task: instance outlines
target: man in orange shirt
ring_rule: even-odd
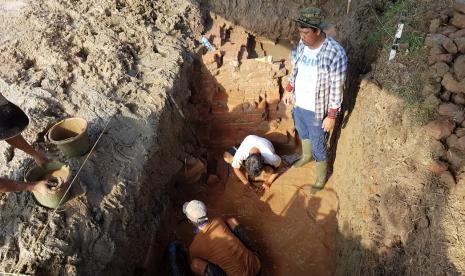
[[[213,218],[211,221],[207,216],[207,208],[203,202],[197,200],[193,200],[183,205],[183,212],[191,222],[196,226],[198,231],[191,244],[189,250],[192,271],[197,275],[220,276],[228,275],[233,276],[255,276],[260,272],[261,266],[260,261],[256,254],[251,249],[249,240],[244,230],[235,218],[230,218],[225,222],[220,218]]]

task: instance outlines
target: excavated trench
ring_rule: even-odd
[[[376,274],[381,271],[401,271],[408,263],[402,243],[409,240],[395,237],[403,223],[391,223],[390,213],[376,214],[369,208],[380,205],[378,187],[370,182],[382,181],[377,171],[384,170],[382,163],[365,163],[366,151],[384,141],[382,137],[373,143],[374,130],[386,128],[387,138],[399,134],[388,128],[391,118],[400,113],[392,106],[401,106],[396,97],[389,97],[372,83],[360,85],[362,76],[371,70],[370,66],[377,58],[379,46],[367,39],[377,24],[374,14],[381,14],[388,1],[260,1],[246,0],[230,1],[206,0],[199,3],[180,0],[158,1],[81,1],[76,5],[60,0],[32,2],[25,15],[18,12],[13,19],[1,18],[7,28],[1,31],[0,60],[1,92],[21,106],[32,118],[31,128],[24,135],[54,158],[60,158],[41,138],[53,122],[66,116],[78,116],[89,120],[91,140],[95,140],[107,120],[113,118],[108,131],[80,177],[81,191],[58,213],[52,216],[47,210],[36,205],[27,193],[0,195],[2,234],[0,238],[0,271],[45,275],[124,275],[137,274],[162,275],[167,273],[166,248],[170,241],[181,240],[187,247],[193,237],[192,229],[181,212],[182,202],[196,198],[207,203],[210,216],[235,217],[244,225],[262,256],[264,275],[319,275]],[[295,39],[295,25],[292,20],[301,8],[310,5],[322,7],[332,28],[326,31],[345,47],[350,63],[341,117],[329,141],[330,177],[324,190],[311,197],[302,189],[314,181],[313,162],[301,169],[288,169],[278,178],[269,191],[258,195],[245,189],[220,157],[225,149],[240,142],[248,134],[264,135],[273,142],[279,154],[285,155],[299,150],[299,141],[293,127],[291,112],[282,101],[283,88],[289,68],[290,42]],[[5,175],[17,167],[24,168],[25,156],[1,144],[7,165],[0,168]],[[218,50],[209,52],[196,42],[202,32]],[[34,248],[31,244],[48,219],[47,237]],[[77,169],[83,160],[76,158],[67,161]],[[381,145],[378,149],[380,160],[387,154]],[[15,33],[23,34],[17,41],[10,36]],[[418,212],[412,212],[422,220],[429,221]],[[19,3],[27,8],[26,1],[9,1]],[[371,97],[372,91],[377,92],[378,100]],[[379,202],[370,206],[373,197]],[[386,246],[377,244],[383,238]],[[361,86],[366,93],[360,97]],[[364,121],[371,127],[366,131]],[[365,165],[373,170],[367,173]],[[375,228],[382,224],[385,229]]]
[[[283,20],[280,26],[266,24],[273,20],[265,16],[271,9],[261,9],[264,23],[249,22],[240,15],[241,8],[219,7],[214,2],[208,7],[206,23],[208,28],[205,35],[217,50],[212,52],[200,47],[193,68],[188,109],[189,120],[198,148],[185,157],[184,167],[178,174],[170,193],[172,201],[165,220],[170,229],[159,234],[157,246],[164,249],[169,241],[181,240],[187,247],[193,238],[192,227],[186,220],[180,210],[183,202],[193,199],[200,199],[208,205],[210,217],[219,216],[224,218],[235,217],[244,225],[262,256],[264,275],[307,275],[310,271],[315,275],[333,275],[336,271],[339,201],[335,186],[339,184],[330,178],[324,191],[312,197],[304,189],[314,181],[314,162],[300,169],[288,168],[272,186],[271,190],[258,195],[245,188],[222,159],[222,152],[229,147],[239,144],[246,135],[253,134],[265,137],[272,141],[279,154],[286,155],[299,150],[299,140],[294,128],[291,109],[282,102],[283,88],[290,66],[291,39],[295,39],[295,33],[289,20]],[[366,22],[354,22],[353,18],[335,10],[332,15],[340,13],[331,20],[339,23],[328,30],[328,35],[334,36],[346,48],[350,62],[350,68],[343,109],[346,121],[354,106],[361,74],[366,73],[375,57],[376,44],[362,50],[357,47],[368,47],[353,38],[355,30],[358,36],[367,33],[370,27]],[[329,145],[330,159],[334,162],[343,119],[342,117],[336,130],[332,134]],[[167,272],[163,252],[159,251],[150,256],[159,265],[152,265],[152,269]],[[361,2],[354,13],[363,11],[365,7]],[[350,30],[346,30],[349,21],[353,24]]]

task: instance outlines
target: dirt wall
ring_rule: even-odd
[[[306,0],[292,1],[273,0],[271,1],[253,1],[249,0],[231,1],[218,1],[202,0],[205,7],[223,16],[228,20],[238,24],[260,36],[264,36],[271,39],[284,38],[291,35],[295,30],[295,24],[293,21],[298,15],[300,9],[309,6],[313,6],[323,8],[327,13],[328,18],[340,19],[347,11],[347,2],[341,1],[310,1]],[[335,24],[336,20],[331,23]]]
[[[450,3],[438,1],[423,2],[420,8],[417,2],[405,1],[393,5],[385,12],[396,25],[399,11],[404,10],[408,13],[403,36],[408,48],[399,50],[394,61],[388,62],[388,49],[380,50],[378,59],[372,66],[372,70],[362,82],[353,111],[340,135],[336,156],[334,179],[342,184],[337,187],[341,209],[338,216],[339,230],[339,257],[336,275],[354,274],[371,275],[383,274],[396,275],[436,275],[440,274],[463,275],[465,253],[457,230],[463,227],[463,217],[460,204],[464,189],[460,171],[454,172],[454,161],[460,160],[461,151],[454,148],[453,139],[435,136],[431,125],[435,125],[437,121],[426,124],[435,116],[441,115],[438,121],[448,122],[451,127],[450,132],[460,133],[461,116],[451,118],[449,113],[444,113],[444,106],[450,106],[449,99],[457,99],[456,95],[447,89],[441,89],[441,81],[445,82],[448,76],[435,76],[434,51],[424,47],[416,52],[409,51],[414,43],[412,36],[418,36],[420,41],[426,37],[425,44],[429,47],[427,32],[447,34],[459,30],[446,24],[453,14]],[[440,27],[434,28],[433,21],[441,21]],[[435,93],[441,98],[434,102]],[[456,52],[451,59],[462,55]],[[444,164],[438,171],[436,164]],[[461,94],[460,90],[453,92]],[[441,95],[448,94],[449,98]]]
[[[94,142],[107,122],[111,121],[97,148],[83,169],[73,192],[73,199],[52,216],[50,211],[37,205],[29,193],[0,194],[0,222],[2,226],[0,234],[0,271],[53,275],[94,275],[99,274],[126,275],[143,266],[152,234],[159,229],[160,217],[168,201],[165,188],[171,177],[183,164],[177,159],[183,150],[179,145],[185,140],[184,123],[172,99],[182,108],[190,94],[187,80],[193,60],[189,53],[194,47],[193,37],[197,37],[202,27],[198,6],[188,1],[97,1],[7,1],[1,3],[0,29],[0,92],[11,101],[18,105],[29,115],[31,122],[23,136],[53,158],[68,162],[76,172],[84,158],[65,158],[44,139],[44,135],[53,122],[69,116],[80,116],[90,123],[89,136]],[[13,151],[6,143],[1,143],[2,162],[0,171],[3,176],[21,180],[29,157],[17,150]],[[49,218],[51,222],[43,238],[35,247],[33,243]]]
[[[436,142],[426,134],[406,106],[404,101],[383,89],[367,77],[362,84],[352,116],[342,133],[339,142],[333,178],[339,183],[337,190],[341,208],[338,215],[339,233],[338,239],[339,249],[339,256],[336,275],[373,275],[385,274],[394,275],[437,275],[446,272],[452,275],[458,275],[457,267],[449,260],[446,233],[450,226],[442,222],[448,221],[449,188],[428,170],[434,155],[431,151]]]

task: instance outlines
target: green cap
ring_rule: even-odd
[[[308,7],[301,10],[298,18],[294,21],[298,23],[301,27],[308,28],[316,28],[321,30],[325,29],[328,25],[327,24],[323,22],[324,18],[324,16],[321,10],[321,9],[314,7]]]

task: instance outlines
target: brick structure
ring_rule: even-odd
[[[281,86],[282,78],[288,75],[284,62],[269,63],[253,59],[248,59],[251,50],[258,54],[263,54],[263,50],[257,45],[257,51],[248,44],[252,37],[241,27],[234,25],[217,17],[214,24],[207,36],[216,48],[216,52],[207,52],[201,56],[201,69],[197,76],[192,97],[192,101],[195,105],[193,113],[194,121],[197,125],[197,131],[201,140],[210,146],[227,147],[239,143],[247,134],[255,134],[268,137],[275,143],[289,143],[293,142],[294,128],[290,108],[281,101],[283,90]]]

